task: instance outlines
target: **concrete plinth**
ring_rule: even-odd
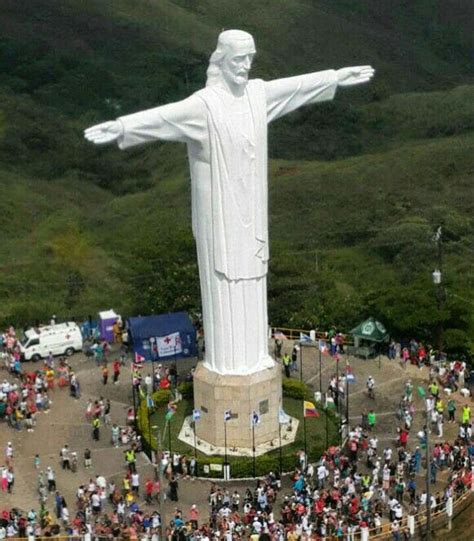
[[[252,448],[252,438],[251,415],[254,410],[260,414],[261,422],[255,429],[255,446],[260,445],[278,438],[279,426],[278,414],[282,396],[281,369],[277,364],[270,368],[248,375],[239,376],[218,374],[209,370],[199,363],[194,374],[194,406],[201,411],[201,418],[196,424],[197,436],[217,447],[224,447],[224,410],[231,410],[232,418],[226,423],[227,441],[227,448]]]

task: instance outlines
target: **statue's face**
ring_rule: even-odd
[[[245,85],[248,81],[248,74],[250,70],[255,52],[255,47],[253,41],[246,40],[244,41],[237,41],[233,42],[228,45],[228,51],[222,63],[221,67],[223,76],[227,83],[231,85]]]

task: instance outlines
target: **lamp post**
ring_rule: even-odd
[[[439,320],[437,324],[437,343],[438,355],[440,356],[444,348],[443,339],[444,331],[441,316],[442,310],[444,306],[444,292],[442,284],[442,266],[443,262],[442,243],[442,226],[439,226],[434,237],[437,247],[437,268],[433,271],[432,276],[433,283],[436,287],[436,297]]]
[[[161,435],[160,431],[159,426],[155,425],[151,427],[156,431],[156,436],[157,446],[155,458],[155,477],[157,474],[158,478],[160,487],[159,496],[159,503],[160,525],[160,535],[162,530],[162,524],[163,516],[162,512],[164,496],[163,491],[164,490],[163,483],[162,459],[161,442]]]
[[[431,414],[431,407],[430,409],[431,400],[426,402],[426,470],[426,481],[427,503],[426,501],[427,509],[426,533],[425,537],[426,541],[431,541],[431,493],[430,489],[431,475],[431,465],[430,444],[430,440],[429,436],[430,432]]]

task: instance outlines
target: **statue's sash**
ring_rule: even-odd
[[[241,164],[237,163],[235,153],[232,152],[235,142],[232,126],[229,121],[224,101],[220,90],[210,87],[196,93],[205,103],[208,111],[208,123],[211,161],[212,221],[213,250],[215,270],[224,274],[229,280],[256,278],[266,275],[269,256],[268,237],[268,199],[267,176],[267,110],[264,85],[263,80],[250,80],[246,88],[252,114],[255,133],[255,170],[254,189],[252,194],[241,193],[242,186],[235,184]],[[245,213],[244,197],[255,197],[252,206],[255,231],[254,260],[250,262],[242,262],[242,242],[236,225]]]

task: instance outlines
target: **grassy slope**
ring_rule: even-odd
[[[400,319],[387,286],[398,288],[402,306],[435,310],[426,297],[413,299],[413,290],[430,290],[420,277],[433,267],[432,229],[445,221],[447,274],[453,292],[472,295],[472,199],[474,92],[473,86],[450,87],[472,80],[471,2],[451,0],[433,8],[432,2],[423,0],[396,8],[387,0],[377,2],[338,0],[247,1],[215,0],[149,2],[132,0],[84,1],[6,0],[2,6],[0,74],[0,228],[3,240],[0,246],[0,320],[46,317],[52,312],[85,314],[110,305],[128,311],[196,306],[197,277],[190,231],[189,184],[184,149],[177,145],[159,145],[126,153],[87,146],[81,139],[82,128],[97,120],[179,98],[202,86],[207,58],[221,27],[241,27],[255,33],[259,52],[254,75],[272,77],[352,63],[373,63],[379,72],[374,83],[363,89],[339,93],[335,102],[303,110],[271,127],[272,166],[270,178],[272,258],[269,295],[272,320],[298,325],[332,321],[346,325],[368,312],[378,313],[392,324]],[[436,92],[413,92],[442,88]]]

